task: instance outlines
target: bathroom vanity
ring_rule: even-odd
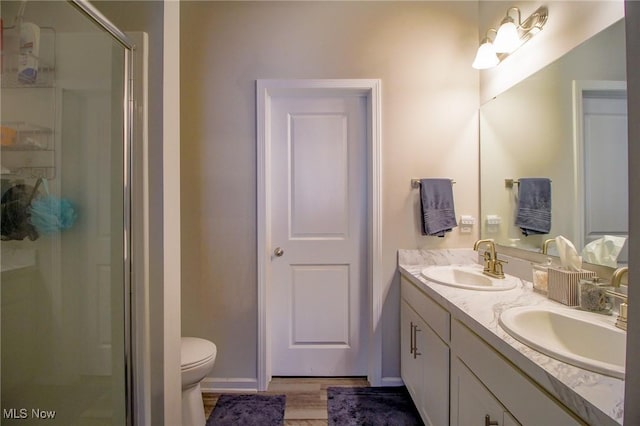
[[[425,423],[433,425],[466,425],[475,424],[498,425],[577,425],[582,424],[613,425],[622,424],[623,410],[624,380],[589,371],[547,356],[519,342],[499,326],[500,313],[512,307],[560,305],[533,291],[531,283],[521,278],[515,288],[503,291],[480,291],[446,286],[426,279],[420,272],[427,266],[452,264],[465,265],[477,263],[477,253],[467,249],[454,250],[399,250],[399,269],[401,276],[401,367],[402,377]]]

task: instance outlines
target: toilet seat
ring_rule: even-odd
[[[211,362],[211,358],[215,359],[217,350],[215,344],[209,341],[203,339],[191,337],[183,337],[181,343],[181,371],[190,370]]]
[[[201,426],[205,425],[203,402],[200,383],[211,370],[215,362],[217,351],[215,344],[204,339],[192,337],[181,337],[181,371],[182,393],[182,426]]]

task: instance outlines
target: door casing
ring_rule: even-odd
[[[368,369],[368,380],[374,387],[382,384],[382,341],[380,321],[382,314],[383,297],[382,274],[382,162],[381,117],[381,81],[377,79],[316,79],[272,80],[257,80],[257,229],[258,287],[258,323],[257,386],[260,391],[266,390],[271,379],[271,318],[268,301],[271,284],[271,253],[272,245],[270,223],[271,225],[271,135],[270,126],[272,97],[280,95],[303,94],[331,94],[364,96],[367,104],[367,243],[367,253],[368,333],[369,350]]]

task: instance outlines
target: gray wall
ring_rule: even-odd
[[[255,380],[257,355],[256,188],[256,135],[255,80],[267,78],[380,78],[382,82],[383,194],[383,273],[385,300],[382,323],[383,355],[383,378],[399,378],[399,297],[396,253],[399,248],[471,247],[478,233],[462,234],[457,229],[443,239],[419,235],[417,193],[409,184],[412,177],[450,177],[455,179],[456,214],[478,215],[478,144],[477,140],[478,74],[470,65],[477,47],[477,2],[181,2],[181,84],[182,322],[183,335],[194,335],[210,339],[218,345],[218,357],[209,383],[226,378],[236,382]]]

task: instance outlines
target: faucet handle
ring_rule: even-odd
[[[494,268],[494,272],[497,276],[502,277],[504,277],[503,266],[504,263],[508,263],[507,261],[498,259],[495,259]]]
[[[628,307],[627,303],[621,303],[619,309],[619,314],[616,320],[616,327],[617,327],[626,331],[627,329],[627,318]]]
[[[491,272],[492,268],[492,264],[493,258],[492,260],[491,252],[487,250],[483,254],[484,267],[483,270],[485,272]]]

